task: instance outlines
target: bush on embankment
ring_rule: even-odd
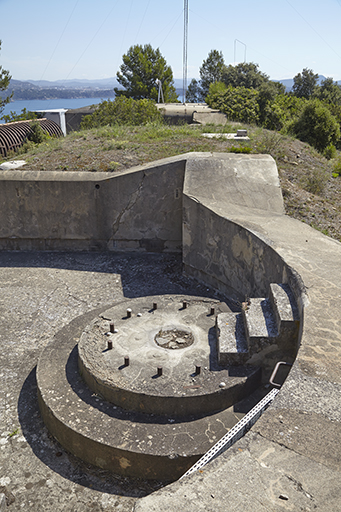
[[[142,125],[153,122],[157,122],[162,123],[163,119],[162,115],[155,105],[154,101],[146,99],[136,100],[122,96],[117,96],[114,101],[108,100],[100,103],[93,114],[84,117],[81,124],[81,129],[85,129],[96,128],[102,126],[125,125],[134,125],[132,126]]]

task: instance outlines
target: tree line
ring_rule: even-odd
[[[215,50],[211,50],[199,69],[200,79],[191,81],[186,92],[186,102],[206,102],[210,107],[218,109],[226,114],[229,120],[258,125],[268,129],[291,134],[308,143],[331,157],[335,155],[336,148],[341,148],[340,134],[341,118],[341,87],[331,78],[327,78],[318,86],[318,75],[306,68],[294,77],[292,90],[288,93],[282,83],[273,81],[264,73],[260,71],[258,65],[252,62],[226,66],[222,52]],[[152,110],[147,100],[154,103],[158,100],[158,88],[161,83],[165,103],[178,101],[172,70],[158,48],[154,50],[150,44],[131,46],[128,51],[122,58],[122,63],[116,76],[120,87],[114,89],[117,104],[113,107],[107,102],[102,106],[105,113],[101,123],[109,112],[111,120],[119,112],[122,119],[131,119],[134,112],[138,113],[139,120],[144,119],[142,112],[146,109],[146,119],[150,119]],[[0,91],[8,88],[11,76],[0,65]],[[10,97],[0,98],[0,113]],[[144,100],[139,106],[135,106],[132,102]],[[129,115],[124,114],[124,108],[129,108]]]
[[[291,134],[310,144],[330,157],[335,155],[336,147],[341,147],[340,137],[341,115],[341,87],[331,78],[327,78],[318,86],[318,75],[306,68],[295,76],[292,89],[288,94],[284,85],[279,82],[272,81],[266,74],[260,71],[258,65],[252,62],[226,66],[222,52],[215,50],[211,50],[199,69],[200,79],[191,81],[186,92],[186,102],[206,102],[210,107],[218,109],[226,114],[229,120],[259,125],[265,128]],[[149,45],[133,45],[122,58],[123,62],[117,75],[117,79],[122,88],[115,88],[116,95],[136,100],[148,99],[156,101],[158,96],[158,86],[159,80],[162,85],[165,102],[178,101],[174,85],[172,70],[167,64],[159,49],[155,50]]]
[[[341,87],[331,78],[327,78],[318,85],[318,76],[310,69],[305,68],[294,77],[292,90],[287,93],[283,84],[273,81],[264,73],[260,71],[258,65],[254,63],[241,63],[235,66],[225,65],[222,53],[216,50],[212,50],[200,68],[200,80],[193,79],[189,85],[187,93],[187,101],[205,101],[211,108],[216,108],[225,113],[230,120],[259,125],[265,128],[291,134],[313,146],[328,157],[336,156],[336,148],[341,148],[340,134],[341,118]]]

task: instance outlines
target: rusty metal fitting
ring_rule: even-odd
[[[113,348],[113,344],[112,340],[108,340],[108,350],[111,350]]]
[[[158,305],[157,304],[155,301],[153,304],[153,310],[157,310]]]
[[[110,332],[113,333],[115,332],[115,326],[113,321],[111,322],[110,323]]]
[[[129,366],[130,362],[129,360],[129,356],[125,356],[124,359],[124,364],[126,367]]]
[[[130,318],[131,318],[132,314],[132,310],[133,309],[129,308],[127,310],[127,317]]]
[[[213,307],[211,307],[210,311],[210,315],[213,315],[211,316],[215,315],[215,308]]]
[[[201,367],[200,365],[196,365],[195,369],[195,373],[196,375],[200,375],[201,371]]]
[[[186,309],[188,306],[188,302],[187,301],[183,301],[183,309]]]
[[[163,368],[162,367],[158,367],[157,370],[157,374],[158,376],[162,376],[163,372]]]

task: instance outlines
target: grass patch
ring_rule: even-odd
[[[246,124],[230,122],[225,125],[170,125],[160,122],[151,122],[141,126],[120,125],[106,126],[73,132],[64,138],[46,140],[40,144],[29,143],[20,150],[26,162],[25,170],[69,172],[75,171],[116,173],[132,167],[165,158],[192,152],[205,152],[269,154],[276,160],[281,181],[286,213],[315,227],[324,233],[341,240],[341,162],[341,156],[339,151],[336,157],[329,160],[308,145],[290,136]],[[236,133],[238,129],[247,129],[250,142],[238,141],[221,137],[209,139],[202,137],[202,133]],[[18,157],[18,153],[11,153],[4,161]],[[329,156],[334,156],[335,152],[332,147]]]

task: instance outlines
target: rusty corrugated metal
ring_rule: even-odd
[[[51,136],[58,137],[63,136],[62,131],[58,124],[53,121],[43,118],[45,119],[41,119],[26,121],[21,121],[3,124],[0,124],[0,156],[6,157],[9,151],[16,150],[22,146],[31,130],[30,126],[32,122],[38,122],[44,132]]]

